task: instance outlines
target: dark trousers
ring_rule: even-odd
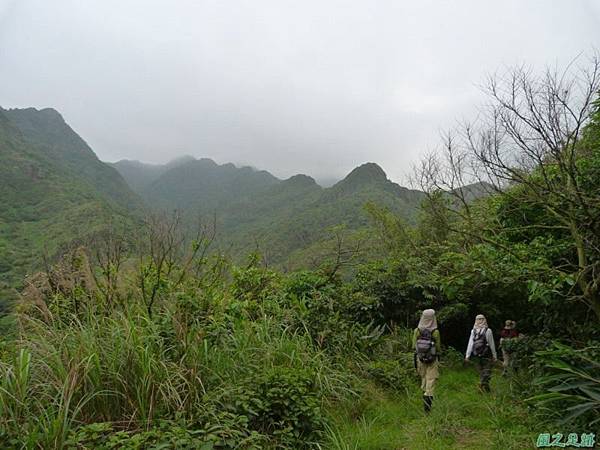
[[[489,384],[491,376],[492,370],[492,361],[490,357],[484,357],[476,357],[476,364],[480,377],[480,386],[484,389],[489,389]]]

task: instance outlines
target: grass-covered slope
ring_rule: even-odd
[[[118,172],[100,161],[89,147],[64,121],[56,111],[49,109],[39,110],[30,108],[21,110],[0,110],[0,283],[6,296],[8,288],[20,285],[24,275],[39,266],[42,253],[51,257],[62,247],[76,240],[83,239],[106,227],[108,223],[121,220],[127,222],[142,206],[138,196],[132,192]]]

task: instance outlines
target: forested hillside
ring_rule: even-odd
[[[43,254],[51,259],[59,253],[61,248],[75,241],[83,242],[86,238],[107,228],[110,223],[129,223],[136,214],[141,217],[142,201],[129,188],[117,171],[100,161],[89,147],[64,121],[60,114],[51,109],[0,109],[0,283],[4,297],[11,296],[12,288],[22,286],[22,276],[40,268]]]
[[[219,165],[209,159],[194,160],[187,157],[162,166],[147,165],[138,162],[124,161],[112,164],[148,204],[158,210],[180,210],[190,221],[201,217],[206,221],[216,218],[217,243],[242,257],[258,248],[271,262],[286,267],[305,267],[318,247],[328,243],[331,227],[343,226],[346,234],[366,229],[370,221],[365,205],[374,202],[405,218],[410,223],[414,223],[419,205],[424,197],[422,192],[401,187],[387,179],[385,172],[377,164],[368,163],[356,168],[345,178],[329,188],[322,188],[308,175],[297,175],[285,180],[278,179],[266,171],[260,171],[247,167],[238,168],[232,164]]]

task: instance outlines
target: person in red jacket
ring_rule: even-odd
[[[518,338],[519,334],[516,328],[516,322],[512,320],[505,320],[505,327],[501,330],[500,335],[500,347],[502,352],[503,360],[503,375],[507,375],[508,371],[512,366],[512,356],[510,351],[507,347],[506,342],[512,339]]]

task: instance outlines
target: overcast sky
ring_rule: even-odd
[[[402,181],[419,155],[433,148],[439,140],[439,131],[472,114],[481,98],[477,85],[490,73],[502,67],[525,62],[536,67],[567,64],[574,56],[600,46],[600,0],[507,0],[405,1],[255,0],[241,1],[163,0],[0,0],[0,107],[55,107],[103,160],[135,159],[159,163],[183,154],[213,158],[218,162],[246,163],[283,177],[302,172],[318,177],[341,176],[357,165],[370,160],[379,163],[393,180]]]

